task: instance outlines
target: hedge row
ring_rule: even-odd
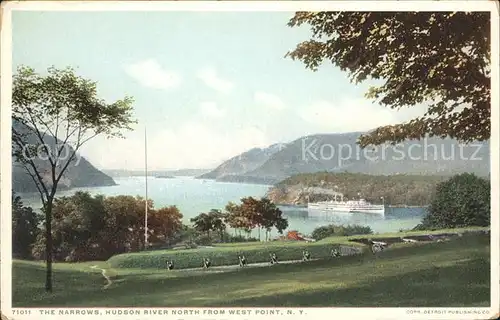
[[[307,249],[311,255],[311,259],[320,258],[327,258],[331,256],[332,249],[341,250],[341,244],[321,243],[314,243],[310,244],[304,243],[290,245],[286,243],[273,244],[266,246],[219,247],[214,248],[183,250],[172,250],[140,253],[122,254],[111,257],[108,261],[109,265],[114,268],[165,268],[165,260],[174,260],[175,269],[196,268],[201,266],[203,258],[210,258],[212,266],[235,265],[238,263],[238,255],[243,254],[247,259],[247,263],[255,263],[268,262],[270,259],[270,254],[275,253],[281,261],[302,259],[302,252]],[[352,247],[361,248],[353,243]]]

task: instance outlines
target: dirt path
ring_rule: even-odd
[[[259,263],[248,264],[243,268],[238,265],[230,265],[218,266],[210,267],[209,269],[205,269],[201,267],[197,268],[174,269],[173,272],[201,272],[218,273],[222,273],[236,270],[246,268],[271,267],[273,266],[268,262],[263,262]],[[106,269],[100,268],[94,264],[94,266],[89,267],[93,269],[97,269],[101,270],[102,276],[106,279],[107,283],[102,289],[106,289],[114,282],[110,278],[106,273]],[[278,265],[279,264],[291,264],[304,262],[301,260],[288,260],[286,261],[279,261]],[[311,259],[308,261],[316,261],[321,259]]]
[[[103,289],[107,289],[112,283],[111,279],[109,277],[106,273],[106,269],[99,268],[99,267],[95,265],[90,267],[93,269],[97,269],[101,270],[102,276],[107,280],[107,284],[103,287]]]
[[[205,270],[209,272],[227,272],[232,270],[243,269],[238,265],[226,265],[222,266],[215,266],[208,268],[210,269],[196,268],[190,268],[173,270],[175,271],[186,272],[199,271],[203,271]],[[268,262],[260,262],[262,263],[257,263],[247,264],[247,266],[243,267],[244,268],[267,267],[272,267],[272,265]],[[285,261],[279,261],[278,265],[279,264],[288,264],[299,263],[304,262],[301,260],[289,260]],[[311,259],[308,261],[314,261],[319,260],[321,259]]]

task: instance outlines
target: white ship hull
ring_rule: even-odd
[[[385,215],[385,205],[373,205],[367,202],[361,201],[348,201],[346,202],[326,202],[308,203],[308,209],[311,209],[323,211],[328,211],[348,213],[371,213]]]

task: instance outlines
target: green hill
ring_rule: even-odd
[[[112,178],[96,168],[88,161],[84,158],[80,156],[79,163],[69,165],[59,184],[59,189],[65,189],[81,187],[112,186],[117,184]],[[37,190],[35,185],[31,178],[20,164],[12,158],[12,187],[15,192],[23,193],[28,192],[36,192]],[[46,181],[51,181],[49,175],[51,171],[49,161],[36,158],[34,160]],[[47,134],[44,139],[45,143],[50,146],[54,146],[54,137]],[[18,130],[23,131],[23,125],[17,122],[13,121],[13,126]],[[34,145],[38,143],[37,138],[28,136],[28,141]],[[68,162],[62,159],[61,165],[62,167]],[[57,145],[62,145],[62,141],[57,138]],[[73,152],[73,148],[68,147],[68,152]]]
[[[386,204],[423,206],[428,204],[434,192],[436,185],[440,182],[445,181],[449,177],[441,176],[407,175],[400,174],[396,175],[373,175],[357,173],[340,173],[318,172],[316,173],[308,173],[295,175],[284,180],[269,189],[267,195],[274,203],[283,204],[305,204],[309,202],[330,200],[333,199],[331,193],[333,191],[341,193],[346,197],[350,199],[358,199],[360,196],[371,202],[378,203],[382,203],[382,196]]]

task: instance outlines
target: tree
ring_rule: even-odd
[[[165,241],[169,241],[175,234],[181,230],[182,226],[182,222],[181,220],[183,216],[179,210],[176,206],[170,206],[154,210],[149,214],[148,221],[148,231],[153,233],[153,235],[157,237],[161,237]]]
[[[241,204],[238,210],[234,210],[239,216],[243,217],[242,221],[247,221],[247,226],[251,229],[257,226],[259,229],[259,241],[260,239],[260,229],[263,228],[266,230],[266,242],[268,239],[271,228],[276,227],[281,234],[288,226],[288,221],[282,217],[282,213],[276,205],[267,198],[256,199],[252,197],[241,198]]]
[[[108,197],[100,195],[92,196],[87,192],[76,192],[73,196],[55,199],[52,213],[53,217],[51,229],[53,239],[54,261],[83,261],[108,259],[110,256],[128,251],[137,251],[144,247],[144,217],[145,211],[143,198],[123,195]],[[155,211],[152,200],[148,200],[148,209],[150,215],[148,233],[152,243],[162,243],[182,228],[181,220],[182,216],[175,206],[161,208]],[[44,237],[38,237],[37,242],[33,250],[33,254],[37,259],[45,258]]]
[[[212,223],[211,218],[208,214],[204,213],[202,213],[191,219],[190,220],[193,224],[195,229],[200,232],[205,233],[206,233],[208,238],[210,239],[210,232],[212,229]]]
[[[32,247],[36,241],[38,235],[40,231],[39,226],[42,218],[30,207],[25,206],[19,197],[13,191],[12,196],[12,253],[14,257],[27,259],[32,257],[31,253]]]
[[[239,208],[236,204],[232,202],[227,202],[229,203],[225,206],[224,223],[230,227],[234,229],[234,234],[236,237],[236,232],[238,229],[236,218],[237,213],[236,212]]]
[[[327,60],[350,75],[352,81],[358,83],[370,78],[376,80],[386,80],[381,86],[370,88],[365,97],[377,100],[382,105],[395,109],[427,103],[428,108],[424,115],[405,123],[380,127],[366,135],[362,135],[358,142],[363,147],[372,144],[378,145],[388,141],[395,144],[406,139],[419,139],[426,136],[452,137],[462,142],[481,141],[490,139],[491,88],[490,79],[490,12],[298,12],[287,24],[292,27],[308,24],[312,27],[313,39],[299,44],[287,56],[301,61],[310,69],[317,70],[322,61]]]
[[[277,230],[281,235],[288,226],[288,220],[282,217],[282,211],[273,203],[267,198],[262,198],[259,202],[259,209],[261,213],[262,217],[262,225],[266,231],[266,241],[269,239],[271,230],[274,226]]]
[[[181,241],[186,240],[189,244],[193,244],[195,238],[197,234],[197,230],[191,226],[182,224],[181,228],[179,231],[179,235],[178,240]]]
[[[145,199],[139,196],[135,197],[126,195],[118,195],[120,196],[106,197],[104,203],[106,215],[106,228],[104,237],[110,245],[120,251],[127,250],[135,251],[145,247],[144,235],[145,225]],[[149,199],[147,203],[148,205],[148,212],[154,213],[154,208],[153,201]],[[148,229],[148,237],[151,236],[153,229]]]
[[[88,192],[77,192],[73,195],[54,199],[51,228],[53,243],[53,261],[81,261],[90,259],[91,253],[95,251],[92,246],[100,241],[102,238],[99,234],[104,226],[104,219],[105,215],[103,203],[103,196],[92,197]],[[33,256],[38,259],[46,259],[45,245],[46,243],[46,237],[38,237],[36,245],[33,250]]]
[[[131,129],[130,125],[134,123],[132,119],[132,99],[128,97],[109,104],[98,97],[96,82],[77,76],[71,68],[61,69],[49,68],[46,76],[38,75],[32,68],[21,66],[13,77],[12,108],[12,147],[13,157],[32,179],[40,195],[45,216],[46,272],[45,291],[52,292],[52,257],[53,245],[51,228],[53,203],[59,184],[70,164],[77,164],[77,151],[88,141],[98,135],[110,137],[122,137],[121,131]],[[48,162],[49,170],[43,169]]]
[[[103,237],[102,232],[105,226],[105,217],[104,196],[98,195],[93,197],[87,192],[80,191],[71,196],[55,199],[52,212],[52,226],[53,248],[56,253],[55,260],[72,261],[83,261],[91,259],[94,260],[100,258]],[[99,254],[95,255],[97,250]],[[40,240],[45,242],[45,239]]]
[[[241,199],[240,211],[242,215],[248,222],[248,226],[251,230],[256,227],[258,228],[258,239],[261,239],[260,233],[261,229],[264,225],[264,214],[263,209],[264,209],[261,205],[260,201],[252,197],[248,197]],[[267,236],[267,231],[266,234]]]
[[[224,220],[230,227],[240,231],[242,230],[247,233],[247,236],[251,231],[252,227],[252,223],[249,219],[247,215],[244,211],[241,205],[238,205],[232,202],[230,202],[226,205],[225,210],[226,212]]]
[[[435,195],[428,209],[428,213],[424,218],[419,228],[422,229],[436,229],[475,226],[489,226],[491,213],[490,207],[491,191],[490,181],[476,176],[474,174],[464,173],[453,177],[446,181],[438,184]]]
[[[209,240],[210,240],[210,231],[216,231],[219,233],[220,239],[223,242],[224,232],[226,228],[225,219],[226,221],[226,216],[222,211],[213,208],[210,212],[206,213],[202,213],[195,217],[191,219],[193,223],[196,230],[203,233],[206,233]]]
[[[225,215],[222,211],[216,209],[212,209],[208,214],[210,218],[211,223],[212,227],[212,230],[216,231],[219,233],[220,241],[224,241],[224,233],[226,229],[226,224],[224,223]]]

